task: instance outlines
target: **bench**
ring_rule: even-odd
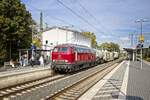
[[[4,68],[9,68],[13,66],[9,64],[11,63],[10,62],[4,62]]]

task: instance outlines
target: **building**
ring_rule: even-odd
[[[55,45],[67,43],[75,44],[84,45],[90,47],[91,47],[91,39],[81,34],[81,32],[74,30],[62,27],[52,27],[43,32],[42,37],[42,48],[45,49],[52,49]]]

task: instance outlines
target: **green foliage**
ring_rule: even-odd
[[[36,47],[40,48],[41,46],[41,40],[37,38],[33,38],[33,43]]]
[[[95,34],[90,32],[82,32],[83,35],[90,38],[91,40],[91,45],[94,49],[95,48],[97,47],[97,43]]]
[[[102,49],[110,51],[118,51],[119,52],[120,51],[119,47],[120,47],[118,44],[110,42],[111,43],[108,43],[106,42],[101,44],[97,47],[100,49]]]
[[[1,0],[0,3],[0,38],[1,36],[0,43],[1,46],[0,51],[0,60],[3,60],[9,58],[9,51],[11,47],[12,55],[16,55],[18,47],[19,48],[28,48],[30,46],[31,40],[31,28],[29,27],[33,22],[32,17],[31,19],[31,14],[27,11],[24,4],[21,4],[20,0]],[[7,54],[6,52],[7,50]],[[5,55],[4,53],[5,51]]]

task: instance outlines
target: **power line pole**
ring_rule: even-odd
[[[43,14],[41,10],[40,15],[40,30],[42,33],[43,29]]]
[[[48,23],[45,23],[46,27],[47,30],[48,27]]]
[[[43,26],[43,14],[41,10],[40,15],[40,33],[41,43],[41,47],[42,49],[43,38],[42,38]]]
[[[134,22],[139,23],[140,23],[140,27],[141,33],[140,31],[139,41],[141,45],[141,70],[142,68],[142,46],[144,41],[144,37],[142,33],[142,27],[143,23],[142,25],[143,22],[148,22],[148,20],[144,19],[140,18],[142,19],[139,19]]]
[[[133,33],[129,34],[132,36],[130,38],[131,42],[131,47],[133,47]]]

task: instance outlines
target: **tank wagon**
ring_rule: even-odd
[[[111,58],[111,55],[109,51],[105,50],[103,52],[103,58],[104,62],[109,62]]]
[[[57,72],[71,72],[79,70],[85,68],[93,66],[96,64],[96,54],[94,50],[88,47],[80,45],[70,44],[62,44],[60,45],[59,45],[55,47],[54,48],[52,52],[52,69]]]
[[[118,59],[119,57],[119,53],[118,52],[114,52],[114,59]]]
[[[102,50],[94,49],[96,53],[96,64],[99,64],[104,63],[104,58],[103,60],[104,56],[103,51]]]
[[[104,62],[107,62],[112,61],[119,58],[119,53],[114,51],[115,52],[109,52],[111,51],[104,50],[103,53],[103,58]]]

